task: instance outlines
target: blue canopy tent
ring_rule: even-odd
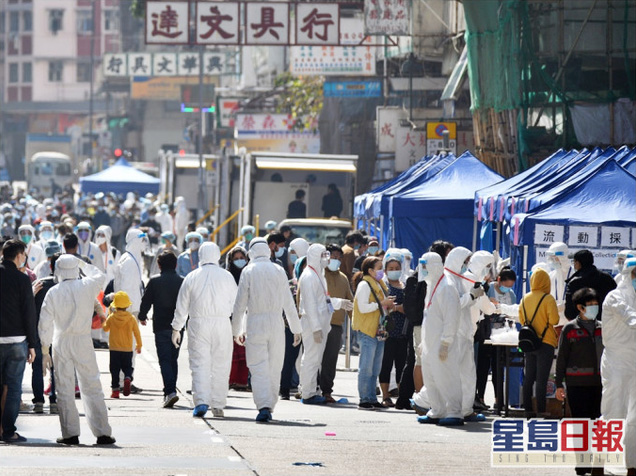
[[[158,194],[160,186],[160,180],[136,169],[129,164],[125,159],[120,158],[114,165],[102,171],[92,175],[80,178],[80,187],[82,193],[113,192],[117,194],[125,194],[129,192],[135,192],[142,195],[147,193]]]
[[[511,244],[511,263],[517,271],[523,271],[524,281],[528,272],[536,262],[537,249],[543,245],[546,249],[550,243],[535,243],[535,232],[537,225],[558,225],[564,227],[563,241],[569,243],[570,226],[612,226],[626,228],[622,243],[616,243],[615,249],[610,248],[602,251],[609,253],[615,253],[621,249],[630,247],[629,237],[630,233],[629,227],[636,227],[636,178],[613,160],[608,160],[599,168],[582,180],[574,187],[544,203],[530,214],[517,214],[512,217],[510,231],[505,237]],[[520,293],[523,284],[518,279],[515,290]],[[599,236],[595,236],[591,242],[595,244],[601,243]],[[580,248],[588,247],[583,244]],[[602,233],[599,227],[598,234]]]
[[[474,228],[473,204],[475,191],[500,181],[504,178],[488,167],[468,152],[464,152],[460,157],[453,161],[442,170],[415,186],[393,196],[389,205],[389,214],[396,246],[407,248],[413,252],[414,256],[418,256],[427,250],[429,245],[437,239],[444,239],[458,246],[472,247]]]

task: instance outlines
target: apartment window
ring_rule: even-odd
[[[63,21],[64,9],[53,9],[49,11],[49,30],[54,34],[61,30],[63,26]]]
[[[22,82],[25,83],[31,83],[32,81],[32,64],[30,63],[23,63],[22,66]]]
[[[78,34],[83,35],[91,34],[93,30],[93,25],[92,10],[78,10],[77,13],[77,26]]]
[[[88,63],[78,63],[77,66],[77,82],[90,82],[91,79],[90,74],[90,64]]]
[[[17,83],[19,80],[19,73],[18,64],[16,63],[12,63],[10,64],[9,65],[9,82],[12,83]]]
[[[62,82],[63,65],[62,61],[49,61],[49,82]]]
[[[10,21],[9,30],[12,34],[13,33],[19,32],[19,12],[11,12],[10,15]]]
[[[104,10],[104,31],[119,31],[119,12],[116,10]]]
[[[32,12],[30,11],[26,11],[24,12],[23,13],[23,31],[28,32],[32,31]]]

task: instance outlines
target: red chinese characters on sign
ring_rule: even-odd
[[[269,130],[274,129],[276,125],[274,120],[272,116],[268,114],[265,118],[263,122],[262,127],[264,130]]]
[[[386,123],[382,125],[380,134],[383,136],[388,136],[392,138],[394,138],[395,137],[393,132],[392,131],[392,124],[390,123]]]
[[[339,43],[339,29],[340,19],[339,4],[305,3],[307,4],[298,3],[296,7],[296,43],[300,45],[330,45]]]
[[[259,3],[251,2],[246,4],[246,44],[261,44],[285,45],[289,43],[289,3]]]
[[[197,30],[196,36],[198,44],[239,44],[240,40],[239,27],[239,4],[228,2],[197,2],[196,24]]]
[[[255,121],[253,116],[251,115],[245,115],[242,120],[241,123],[241,129],[246,130],[254,130],[255,128]]]
[[[188,44],[188,39],[187,27],[189,16],[188,5],[181,2],[158,2],[148,1],[146,5],[146,43],[153,44]]]

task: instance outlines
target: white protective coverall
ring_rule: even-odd
[[[422,372],[425,385],[420,392],[420,396],[427,396],[429,401],[414,399],[417,404],[425,408],[430,404],[430,411],[426,414],[430,418],[463,418],[461,383],[459,375],[460,339],[457,338],[462,315],[460,305],[459,293],[454,285],[444,273],[441,257],[436,253],[430,252],[423,255],[427,262],[426,267],[428,274],[425,278],[427,285],[427,291],[422,329]],[[441,349],[447,346],[448,351],[446,360],[440,360]]]
[[[46,250],[47,244],[48,246],[48,241],[55,239],[55,233],[53,223],[45,220],[40,223],[39,230],[39,238],[38,243],[43,250]]]
[[[71,255],[66,254],[57,259],[55,275],[60,283],[52,288],[46,295],[42,306],[38,330],[42,347],[47,348],[52,342],[58,407],[63,439],[81,435],[79,415],[75,402],[75,375],[77,374],[82,399],[89,427],[95,436],[111,436],[111,428],[108,422],[107,411],[91,336],[91,325],[95,300],[101,288],[104,276],[97,267],[87,264]],[[80,267],[85,275],[84,279],[78,279]]]
[[[290,242],[289,248],[295,252],[299,259],[307,255],[308,250],[310,245],[304,238],[296,238]]]
[[[469,264],[468,271],[463,275],[471,281],[463,280],[465,292],[469,293],[475,282],[484,282],[487,278],[491,276],[492,269],[494,265],[494,258],[493,254],[487,251],[477,251],[472,255]],[[497,312],[495,305],[491,301],[486,294],[476,299],[475,305],[470,305],[471,321],[473,326],[471,339],[472,340],[477,329],[477,322],[485,315],[491,315]],[[467,301],[469,305],[472,302]]]
[[[101,225],[96,231],[96,235],[100,232],[104,234],[107,247],[106,252],[101,253],[100,259],[92,263],[99,268],[106,276],[104,286],[105,288],[110,281],[114,279],[117,266],[121,258],[121,253],[111,245],[112,233],[111,227],[107,225]],[[100,237],[96,237],[96,242],[97,246],[101,246],[101,241]]]
[[[174,232],[177,236],[177,240],[175,244],[179,249],[183,251],[182,247],[187,233],[187,227],[190,220],[190,214],[187,208],[184,197],[179,196],[175,200],[175,209],[176,209],[174,221]]]
[[[98,264],[101,259],[102,254],[97,245],[91,241],[92,235],[92,230],[91,225],[87,222],[81,222],[77,225],[76,232],[78,239],[78,247],[77,252],[80,256],[84,256],[90,259],[92,264],[96,265],[99,268]],[[88,237],[84,241],[80,236],[80,232],[88,230]]]
[[[299,308],[301,319],[303,346],[303,353],[299,378],[303,399],[308,399],[321,393],[317,386],[318,378],[318,372],[320,368],[328,335],[331,329],[331,321],[333,310],[339,310],[345,300],[328,296],[327,285],[324,275],[324,270],[328,263],[328,259],[321,262],[321,256],[326,250],[325,246],[318,244],[312,244],[307,251],[307,266],[300,277],[298,286],[300,297]],[[318,343],[314,333],[321,332],[321,336]],[[330,298],[333,309],[330,310],[327,302]]]
[[[551,245],[546,253],[546,257],[550,269],[549,273],[551,284],[551,293],[556,300],[560,318],[558,326],[563,326],[569,322],[564,313],[565,308],[566,280],[570,278],[574,272],[568,257],[569,253],[569,248],[565,243],[557,242]]]
[[[627,468],[636,468],[636,291],[632,283],[633,277],[632,273],[636,266],[636,259],[632,258],[626,261],[622,271],[623,278],[617,288],[608,294],[603,303],[603,330],[602,334],[604,350],[601,360],[602,392],[601,411],[603,419],[626,419],[624,446],[625,463]]]
[[[225,406],[228,392],[233,350],[232,327],[230,319],[237,292],[237,286],[231,273],[219,267],[220,251],[218,245],[207,241],[199,249],[200,267],[186,276],[179,291],[172,328],[179,331],[184,327],[189,315],[188,334],[189,362],[192,375],[192,392],[195,407],[203,404],[213,408],[221,409]]]
[[[155,216],[155,221],[160,224],[161,228],[161,232],[173,232],[174,225],[174,221],[172,217],[169,212],[169,207],[167,204],[163,204],[160,206],[160,210]]]
[[[617,254],[614,265],[614,269],[617,273],[614,278],[618,286],[624,277],[625,276],[622,272],[624,265],[625,261],[631,258],[636,258],[636,251],[632,250],[622,250]]]
[[[270,261],[271,250],[263,238],[254,238],[250,244],[249,254],[250,262],[242,271],[238,287],[238,293],[233,312],[232,328],[234,337],[245,335],[246,359],[251,375],[251,382],[253,397],[257,409],[269,408],[272,412],[277,402],[285,351],[285,327],[283,316],[283,310],[291,332],[295,335],[301,334],[301,327],[293,297],[290,291],[286,274],[283,268]]]
[[[142,251],[148,246],[148,241],[145,233],[138,229],[132,228],[126,233],[126,252],[122,254],[118,264],[114,272],[114,292],[123,291],[127,293],[132,303],[127,311],[138,317],[142,296],[144,291],[142,266],[143,262],[142,257]]]
[[[476,370],[474,356],[474,335],[476,327],[473,321],[472,308],[482,298],[488,301],[488,297],[482,296],[474,300],[470,291],[476,278],[473,274],[470,278],[467,274],[461,275],[461,269],[466,259],[471,255],[471,251],[463,247],[455,247],[448,255],[445,262],[445,273],[449,280],[455,287],[458,293],[461,308],[457,335],[459,374],[461,385],[462,416],[468,416],[472,414],[476,388]],[[484,302],[484,307],[490,304],[494,311],[494,304]],[[495,262],[489,252],[491,262]],[[475,312],[479,315],[479,307]],[[483,260],[481,256],[478,260]]]
[[[46,260],[46,255],[44,250],[39,244],[36,239],[35,230],[33,226],[26,224],[28,225],[21,225],[18,229],[18,236],[20,236],[20,232],[25,230],[30,231],[32,237],[30,242],[27,245],[26,251],[27,257],[27,267],[32,270],[33,270],[42,262]]]

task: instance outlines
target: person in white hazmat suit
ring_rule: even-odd
[[[78,239],[78,246],[77,253],[90,259],[91,263],[96,264],[101,258],[101,252],[96,244],[91,241],[92,233],[92,227],[88,222],[82,221],[76,226],[76,232]]]
[[[102,225],[95,231],[95,244],[98,246],[101,253],[101,259],[92,263],[99,268],[106,275],[104,287],[106,287],[110,281],[114,279],[115,275],[115,271],[121,257],[121,252],[111,245],[112,233],[111,227],[107,225]]]
[[[28,224],[19,226],[18,231],[18,238],[27,245],[26,251],[27,257],[26,265],[29,269],[33,270],[42,262],[46,260],[45,250],[40,246],[36,240],[34,227]]]
[[[255,238],[250,242],[249,253],[250,262],[243,270],[239,281],[237,298],[233,308],[232,329],[236,342],[246,347],[246,361],[250,370],[253,399],[259,412],[256,418],[256,422],[269,422],[272,418],[272,413],[277,402],[285,351],[285,326],[282,313],[284,312],[290,329],[294,336],[294,346],[300,345],[302,331],[293,297],[289,289],[286,273],[280,266],[270,261],[271,251],[265,240],[261,238]]]
[[[109,423],[98,367],[91,337],[91,324],[95,299],[103,284],[104,274],[96,267],[85,263],[74,256],[65,254],[56,261],[55,275],[59,283],[47,293],[42,305],[38,330],[42,347],[44,369],[51,369],[51,359],[48,346],[53,345],[53,359],[57,397],[62,436],[56,441],[61,444],[79,445],[80,425],[79,415],[75,402],[75,376],[77,375],[88,426],[97,438],[97,444],[103,445],[115,443]],[[85,276],[78,280],[80,268]]]
[[[463,425],[461,382],[459,374],[460,343],[458,337],[461,317],[460,298],[456,287],[444,273],[444,265],[438,253],[428,251],[422,257],[426,262],[426,271],[424,279],[427,284],[427,290],[422,328],[422,372],[425,386],[419,393],[419,397],[426,396],[428,401],[417,403],[424,408],[430,404],[430,409],[426,415],[418,417],[419,423],[435,423],[443,425]],[[418,393],[413,398],[418,402]]]
[[[625,261],[622,271],[623,278],[617,288],[608,294],[603,303],[603,331],[602,335],[604,350],[601,360],[601,375],[603,387],[601,405],[601,411],[603,420],[616,419],[625,419],[624,456],[629,475],[636,475],[636,258],[631,258]]]
[[[185,237],[188,231],[187,229],[190,218],[190,212],[188,211],[184,197],[179,196],[175,200],[174,206],[175,210],[174,225],[174,232],[177,238],[176,245],[179,250],[183,251]]]
[[[160,204],[160,210],[155,216],[155,220],[160,224],[162,233],[169,232],[173,232],[174,225],[174,221],[172,217],[169,212],[169,204]]]
[[[214,417],[223,417],[228,392],[233,350],[232,327],[230,319],[237,294],[237,286],[232,274],[219,266],[220,252],[218,245],[212,242],[206,242],[199,247],[200,267],[185,277],[178,295],[174,318],[172,322],[172,341],[176,348],[180,345],[181,332],[189,316],[188,332],[189,352],[189,361],[192,377],[192,393],[195,407],[193,411],[193,417],[203,417],[211,406]]]
[[[574,272],[569,257],[569,248],[564,242],[556,242],[551,245],[546,253],[546,258],[550,269],[549,273],[551,285],[551,294],[556,300],[560,318],[558,326],[563,326],[569,322],[564,313],[565,309],[566,281],[571,277]]]
[[[445,273],[449,280],[455,287],[459,295],[461,312],[457,336],[459,369],[459,375],[461,383],[462,415],[466,421],[484,421],[485,417],[481,414],[474,414],[473,409],[476,387],[476,370],[474,356],[474,338],[477,318],[474,318],[472,308],[477,306],[479,300],[484,308],[495,309],[486,296],[480,280],[475,274],[468,274],[468,268],[471,262],[472,255],[471,251],[463,247],[457,247],[449,252],[445,262]],[[476,261],[472,262],[476,272],[481,273],[487,272],[488,265],[492,266],[494,259],[491,253],[485,252],[479,252]],[[479,315],[480,310],[478,306],[474,312]]]
[[[617,273],[614,278],[618,286],[621,283],[625,275],[622,272],[624,267],[625,261],[631,258],[636,258],[636,251],[632,250],[621,250],[616,256],[614,264],[614,271]]]
[[[302,392],[301,402],[305,404],[320,404],[325,403],[325,399],[320,393],[318,385],[318,376],[328,335],[331,329],[331,320],[334,310],[343,309],[347,311],[353,311],[353,303],[348,300],[329,296],[324,271],[329,262],[330,254],[322,244],[312,244],[307,251],[307,265],[298,282],[298,291],[300,295],[299,306],[304,347],[299,378]]]

